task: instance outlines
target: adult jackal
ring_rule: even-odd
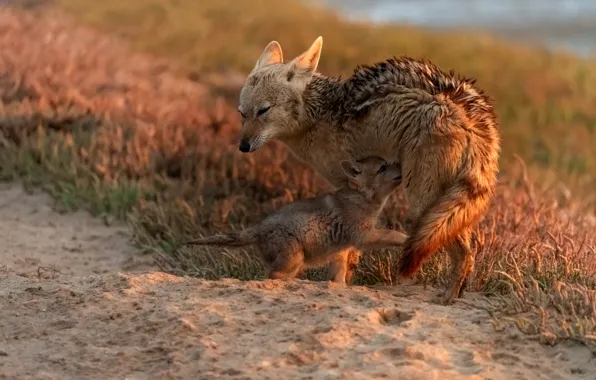
[[[465,281],[474,268],[474,252],[470,249],[471,232],[477,222],[486,212],[495,187],[500,149],[500,133],[491,100],[475,87],[474,81],[444,72],[430,62],[405,57],[395,58],[369,66],[358,66],[351,77],[344,80],[324,76],[315,72],[321,54],[322,40],[319,36],[308,50],[291,61],[284,63],[280,45],[274,40],[266,47],[240,93],[239,111],[242,115],[243,123],[239,148],[243,152],[254,152],[268,140],[279,139],[299,158],[308,164],[335,186],[341,186],[347,179],[339,164],[343,160],[356,160],[373,155],[402,165],[404,188],[410,207],[408,238],[398,267],[401,277],[411,277],[431,255],[443,247],[448,251],[452,260],[452,282],[442,299],[447,304],[461,294]],[[354,250],[351,254],[357,263],[359,252]]]

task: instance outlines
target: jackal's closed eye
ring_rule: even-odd
[[[262,108],[257,111],[257,116],[260,116],[266,113],[271,107],[272,106],[267,106]]]
[[[244,113],[242,111],[238,110],[238,111],[240,114],[242,119],[244,120],[246,117]]]

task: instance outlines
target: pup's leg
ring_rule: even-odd
[[[337,253],[330,261],[328,268],[328,277],[329,281],[330,281],[342,284],[346,284],[346,277],[348,270],[348,256],[351,250],[347,249]]]
[[[334,255],[328,266],[328,279],[330,281],[342,284],[351,284],[355,269],[358,267],[361,251],[353,247],[340,251]]]
[[[302,249],[295,244],[289,244],[286,248],[281,251],[277,248],[275,249],[278,254],[277,258],[271,263],[268,275],[268,279],[281,279],[285,280],[295,278],[304,266],[304,255]]]
[[[385,248],[391,246],[402,246],[409,236],[399,231],[388,229],[372,229],[364,232],[362,237],[361,244],[364,248],[372,249],[379,248]]]

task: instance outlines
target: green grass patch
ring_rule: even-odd
[[[40,187],[47,191],[55,200],[55,211],[68,212],[85,209],[95,216],[106,217],[115,217],[125,221],[128,214],[140,199],[150,199],[151,191],[143,186],[140,182],[124,178],[110,181],[100,177],[92,168],[89,157],[81,154],[88,149],[96,128],[102,128],[102,122],[85,114],[75,115],[70,112],[68,116],[61,115],[43,116],[34,113],[28,116],[4,114],[0,116],[0,138],[2,142],[0,150],[0,181],[21,180],[26,187]]]

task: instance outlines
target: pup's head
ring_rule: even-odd
[[[300,109],[303,103],[302,96],[318,65],[322,47],[322,37],[318,37],[309,49],[288,63],[283,63],[283,56],[280,44],[275,41],[269,43],[258,60],[240,93],[238,109],[242,117],[242,127],[239,148],[240,152],[254,152],[269,140],[287,137],[299,132],[299,121]]]
[[[347,177],[349,187],[365,194],[368,199],[383,201],[402,183],[402,175],[400,165],[396,163],[390,165],[383,159],[375,156],[371,156],[354,162],[345,160],[341,162],[341,166]]]

